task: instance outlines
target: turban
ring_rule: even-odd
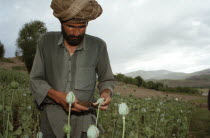
[[[94,0],[52,0],[51,5],[52,10],[53,8],[53,15],[59,19],[60,21],[73,23],[84,22],[88,22],[88,21],[96,19],[97,17],[101,15],[102,11],[102,9],[98,2]]]

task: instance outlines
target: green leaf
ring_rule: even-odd
[[[22,127],[20,125],[17,130],[13,132],[13,135],[17,135],[17,136],[21,135],[22,131]]]
[[[9,131],[13,131],[13,126],[10,120],[8,120],[8,129]]]

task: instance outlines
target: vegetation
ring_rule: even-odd
[[[178,98],[160,97],[136,98],[131,95],[129,96],[121,96],[118,92],[113,96],[111,105],[108,112],[101,112],[98,122],[102,125],[106,132],[104,135],[100,135],[100,137],[111,137],[118,138],[122,137],[123,121],[118,112],[118,105],[123,102],[127,104],[129,109],[129,113],[125,120],[126,125],[124,133],[125,137],[152,137],[156,138],[161,137],[186,137],[192,134],[195,136],[197,135],[204,136],[209,136],[209,123],[206,123],[210,120],[208,112],[204,111],[195,110],[194,106],[187,102],[181,101]],[[8,70],[0,69],[0,123],[4,125],[0,125],[0,136],[4,137],[8,136],[19,137],[28,136],[35,137],[40,130],[39,125],[39,112],[34,101],[28,86],[29,78],[27,73],[20,72],[12,70]],[[205,124],[201,131],[197,131],[198,127],[197,126],[202,125],[201,123]],[[98,93],[97,91],[95,97],[99,97]],[[192,124],[196,126],[197,127],[192,127]],[[198,117],[198,115],[202,116],[204,117]],[[205,133],[201,132],[205,130]]]
[[[12,68],[13,70],[17,70],[21,71],[21,70],[25,71],[25,67],[21,66],[13,66]]]
[[[46,28],[44,23],[40,21],[33,21],[29,23],[26,23],[20,31],[19,34],[17,41],[17,49],[15,55],[18,57],[22,57],[21,59],[25,64],[28,72],[30,72],[32,67],[33,62],[36,51],[37,42],[41,35],[47,31],[47,28]]]
[[[5,53],[5,49],[3,44],[2,44],[0,40],[0,58],[3,58]]]
[[[128,84],[133,84],[139,86],[137,87],[142,87],[150,89],[153,89],[158,91],[171,92],[188,93],[194,94],[199,92],[199,90],[195,88],[185,87],[169,87],[160,82],[146,81],[145,81],[139,76],[138,76],[134,78],[126,76],[122,74],[118,74],[116,75],[115,76],[115,77],[117,81],[121,81],[127,84],[130,83]]]
[[[209,138],[210,134],[210,112],[205,108],[196,108],[195,113],[194,111],[192,115],[193,119],[193,121],[192,119],[190,125],[191,133],[192,135],[196,135],[199,138],[203,138],[208,136]]]

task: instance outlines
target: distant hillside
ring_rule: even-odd
[[[124,75],[132,77],[140,76],[145,80],[162,80],[166,79],[171,80],[183,80],[194,76],[205,75],[210,75],[210,69],[206,69],[201,71],[190,73],[174,72],[166,70],[149,71],[145,71],[141,70],[133,72],[127,73]]]
[[[156,82],[160,82],[170,87],[187,87],[202,88],[210,88],[210,80],[206,81],[207,80],[189,80],[185,79],[187,80],[152,80]]]
[[[210,74],[202,74],[204,75],[193,76],[186,79],[187,80],[199,80],[210,81]]]

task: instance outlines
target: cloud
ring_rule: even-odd
[[[114,73],[124,73],[139,70],[155,70],[164,69],[172,71],[176,71],[191,72],[201,70],[206,68],[210,68],[209,59],[210,61],[210,18],[209,14],[210,10],[208,6],[210,4],[210,0],[199,1],[193,0],[184,1],[180,0],[134,0],[130,1],[126,0],[117,0],[113,1],[109,0],[97,0],[103,6],[103,14],[95,20],[90,22],[86,32],[89,34],[94,35],[99,37],[106,41],[112,67]],[[1,36],[0,40],[6,45],[6,57],[14,56],[15,48],[16,50],[15,42],[17,38],[19,29],[27,22],[37,19],[45,22],[48,29],[48,31],[60,31],[60,26],[58,20],[52,15],[52,11],[50,7],[50,1],[37,0],[27,1],[26,0],[18,1],[12,0],[4,2],[0,7],[4,11],[0,13],[0,18],[5,20],[0,21]]]

